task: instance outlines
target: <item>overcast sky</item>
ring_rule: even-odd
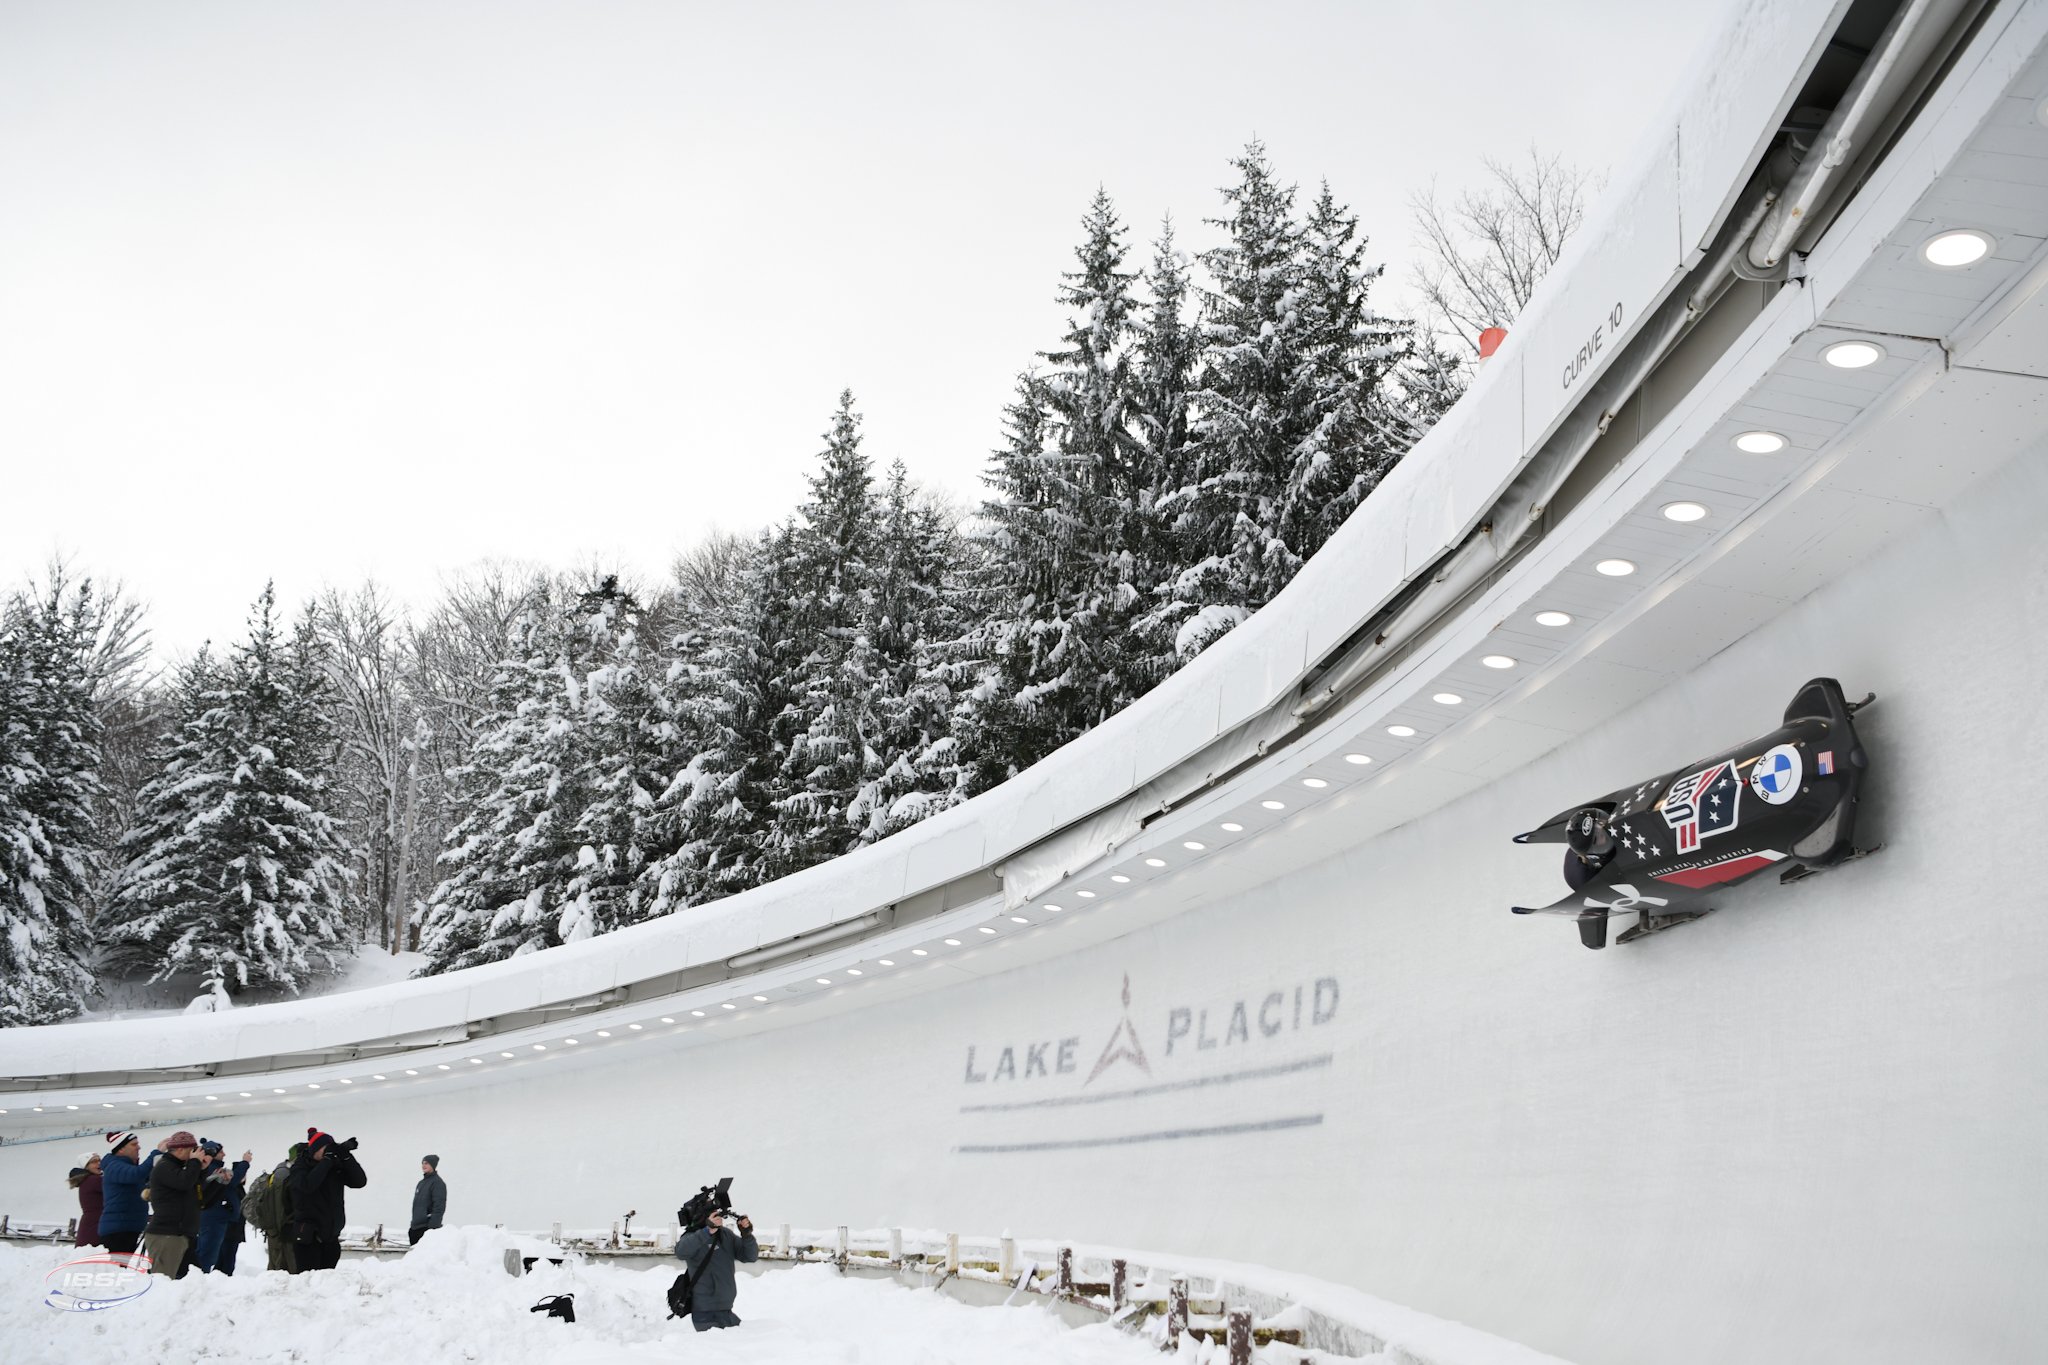
[[[1408,268],[1410,193],[1475,181],[1484,154],[1512,156],[1533,143],[1599,170],[1624,161],[1642,121],[1663,108],[1716,17],[1680,0],[1260,0],[1244,3],[589,2],[0,0],[0,573],[14,578],[55,553],[146,598],[163,652],[234,636],[267,576],[290,601],[371,575],[420,602],[445,571],[494,555],[566,564],[600,554],[653,573],[710,526],[752,530],[794,507],[840,388],[855,390],[871,454],[972,501],[1015,375],[1062,330],[1053,294],[1098,183],[1133,225],[1134,264],[1166,211],[1191,251],[1208,245],[1229,158],[1254,134],[1289,179],[1330,179],[1397,278]]]

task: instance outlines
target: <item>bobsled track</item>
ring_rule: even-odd
[[[1578,1363],[2047,1359],[2048,923],[2036,860],[2048,811],[2048,193],[2048,2],[1756,0],[1739,6],[1661,120],[1615,111],[1645,142],[1472,389],[1278,599],[1137,705],[1002,787],[874,847],[736,898],[592,941],[435,979],[213,1016],[14,1030],[0,1037],[0,1212],[59,1219],[73,1210],[62,1177],[88,1131],[179,1124],[275,1155],[310,1124],[360,1137],[371,1186],[350,1201],[353,1221],[403,1227],[420,1153],[441,1154],[454,1221],[602,1227],[630,1208],[655,1221],[719,1174],[764,1225],[938,1228],[1144,1249],[1310,1275]],[[1755,877],[1685,928],[1591,953],[1565,920],[1508,914],[1564,895],[1557,849],[1510,842],[1562,809],[1767,732],[1812,677],[1880,698],[1855,721],[1870,758],[1857,842],[1882,851],[1792,886]],[[1447,1336],[1428,1360],[1479,1359]]]

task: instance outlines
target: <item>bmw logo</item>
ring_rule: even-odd
[[[1767,804],[1780,805],[1789,802],[1798,792],[1803,779],[1803,764],[1799,750],[1795,745],[1781,744],[1770,749],[1755,762],[1749,777],[1749,784],[1756,795]]]

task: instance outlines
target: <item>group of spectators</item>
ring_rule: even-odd
[[[222,1145],[180,1129],[144,1155],[138,1134],[126,1130],[107,1133],[107,1155],[91,1154],[68,1177],[81,1202],[76,1245],[97,1245],[115,1254],[144,1253],[151,1272],[181,1279],[191,1268],[233,1275],[238,1249],[250,1227],[265,1237],[268,1269],[297,1273],[335,1267],[339,1258],[347,1189],[363,1189],[368,1179],[355,1155],[356,1139],[339,1141],[317,1128],[308,1128],[306,1142],[294,1144],[278,1167],[248,1180],[252,1152],[227,1163]],[[441,1227],[446,1208],[446,1186],[438,1172],[438,1156],[422,1158],[422,1178],[415,1192],[409,1240],[415,1245],[428,1229]]]

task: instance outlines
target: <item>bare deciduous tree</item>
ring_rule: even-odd
[[[1464,351],[1477,351],[1479,333],[1490,326],[1509,327],[1584,219],[1586,200],[1598,184],[1590,173],[1531,147],[1524,161],[1485,160],[1490,181],[1480,188],[1463,192],[1451,204],[1441,201],[1434,186],[1412,198],[1411,207],[1423,258],[1412,269],[1412,281],[1435,332],[1460,339]]]

